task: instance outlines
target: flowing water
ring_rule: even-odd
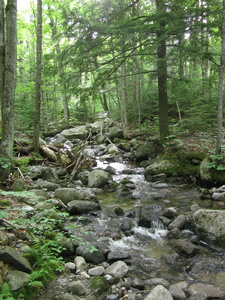
[[[167,184],[158,182],[151,183],[144,180],[143,169],[132,166],[125,162],[107,163],[98,161],[96,168],[105,169],[110,166],[114,170],[113,181],[119,183],[125,178],[130,184],[129,192],[126,196],[116,191],[107,191],[103,194],[99,196],[102,211],[97,214],[87,216],[82,220],[77,220],[77,224],[87,231],[85,238],[92,242],[96,242],[104,248],[106,252],[114,251],[121,252],[126,252],[130,258],[126,260],[130,267],[130,276],[145,280],[155,277],[160,277],[166,279],[171,283],[183,280],[190,282],[194,282],[200,280],[221,286],[220,281],[221,275],[225,280],[225,261],[223,251],[211,250],[205,243],[200,243],[200,253],[191,258],[184,258],[179,256],[175,251],[173,245],[173,240],[167,239],[167,230],[157,218],[151,225],[151,228],[142,227],[138,225],[138,218],[140,209],[146,205],[154,205],[157,207],[177,207],[179,214],[188,214],[192,204],[198,204],[202,207],[206,207],[208,204],[200,199],[198,189],[185,184]],[[126,231],[120,230],[124,220],[129,218],[132,227]],[[189,228],[185,228],[182,233],[182,238],[193,236],[194,234]],[[124,215],[119,215],[114,212],[119,208],[124,211]]]

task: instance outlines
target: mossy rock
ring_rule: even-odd
[[[100,276],[93,276],[95,277],[91,278],[90,283],[88,287],[88,299],[91,300],[96,300],[96,299],[100,300],[104,300],[109,292],[110,292],[110,287],[108,283],[104,277]]]

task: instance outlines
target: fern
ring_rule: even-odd
[[[16,300],[13,296],[9,286],[8,283],[4,282],[2,286],[1,291],[0,300]]]

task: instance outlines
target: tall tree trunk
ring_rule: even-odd
[[[166,8],[164,0],[156,0],[156,6],[158,15],[161,19],[159,23],[159,27],[157,31],[157,53],[158,59],[157,64],[158,86],[158,90],[159,112],[159,126],[160,140],[163,140],[169,133],[168,110],[167,86],[167,73],[166,50],[166,45],[165,28],[166,24],[164,20],[164,15],[166,11]]]
[[[42,49],[42,0],[37,0],[37,23],[36,34],[37,38],[36,47],[36,74],[35,95],[35,104],[34,125],[34,138],[33,143],[35,151],[39,151],[39,146],[40,126],[40,121],[41,101],[42,94],[41,91],[41,77]]]
[[[13,154],[14,130],[14,102],[15,98],[16,78],[16,66],[17,44],[17,5],[16,0],[8,0],[6,8],[6,31],[5,38],[6,36],[5,47],[5,56],[4,53],[4,49],[1,49],[4,58],[4,64],[1,58],[1,67],[5,70],[1,70],[1,74],[4,74],[3,77],[4,82],[1,81],[1,89],[4,83],[3,94],[1,91],[2,101],[1,105],[2,123],[2,135],[1,150],[3,157],[6,157],[12,160]],[[4,32],[1,32],[1,39],[4,39]],[[1,17],[3,14],[1,8]],[[4,30],[4,27],[0,30]],[[3,22],[3,20],[0,21]]]
[[[4,27],[5,29],[4,18],[4,0],[0,0],[0,99],[1,103],[3,102],[4,90],[4,82],[5,64],[5,32]]]
[[[222,129],[223,117],[223,90],[224,78],[225,58],[225,0],[223,0],[223,5],[222,24],[222,39],[221,54],[220,71],[219,76],[218,95],[218,105],[217,124],[217,133],[216,150],[216,154],[220,154],[221,152]]]

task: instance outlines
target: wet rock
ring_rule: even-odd
[[[29,281],[29,277],[30,275],[24,272],[17,270],[11,270],[7,277],[7,280],[11,289],[13,292],[18,290],[24,286],[26,286],[27,285]]]
[[[76,267],[75,264],[76,263],[68,262],[65,264],[65,268],[68,270],[74,271]]]
[[[117,295],[115,294],[110,294],[112,295],[108,295],[106,299],[107,300],[118,300],[119,299]]]
[[[91,187],[101,187],[108,183],[110,181],[112,181],[112,175],[110,173],[106,172],[103,170],[94,170],[90,172],[88,178],[88,186]]]
[[[153,279],[146,280],[145,283],[147,286],[154,286],[161,285],[167,288],[168,286],[169,288],[169,282],[166,280],[162,278],[151,278]]]
[[[111,262],[115,262],[115,261],[128,259],[130,258],[130,254],[124,251],[113,251],[109,253],[108,256],[107,260],[111,263]]]
[[[76,189],[72,188],[57,188],[59,189],[55,190],[54,196],[56,199],[60,199],[64,204],[66,204],[71,201],[75,200],[79,200],[82,199],[82,196]]]
[[[83,185],[87,185],[88,183],[88,178],[90,171],[86,170],[82,170],[84,171],[78,171],[78,172],[75,177],[76,179],[81,181]]]
[[[193,283],[195,284],[191,284],[188,288],[188,292],[190,295],[194,295],[198,293],[206,294],[207,295],[207,299],[224,299],[225,295],[225,293],[223,292],[219,289],[210,284],[198,283]]]
[[[185,226],[186,222],[186,216],[184,215],[179,215],[178,218],[177,216],[173,222],[169,224],[168,229],[171,230],[174,228],[182,229]]]
[[[11,247],[7,246],[5,247],[0,249],[0,253],[1,261],[2,261],[8,264],[13,267],[14,267],[18,270],[23,271],[29,273],[31,273],[32,269],[30,264],[28,260],[21,255],[17,250]]]
[[[225,201],[225,192],[220,193],[218,192],[214,192],[212,195],[212,199],[216,201]]]
[[[114,144],[109,144],[106,149],[107,153],[112,154],[118,154],[120,152],[116,145]]]
[[[127,217],[126,217],[122,219],[120,226],[120,230],[122,231],[126,231],[131,230],[131,229],[133,225],[133,223],[131,219]]]
[[[79,281],[73,281],[69,283],[68,286],[69,291],[73,294],[80,296],[84,295],[86,290],[85,289],[84,285]]]
[[[76,254],[80,256],[84,257],[85,260],[90,263],[97,264],[104,262],[106,259],[101,249],[100,249],[95,246],[96,250],[97,251],[90,251],[90,249],[91,245],[80,245],[76,250]]]
[[[93,201],[77,200],[73,200],[75,201],[70,201],[67,205],[67,211],[71,214],[84,214],[93,211],[100,210],[101,208],[99,204]]]
[[[159,285],[155,287],[147,296],[147,297],[144,298],[144,300],[173,300],[173,298],[171,294],[166,288],[161,285]]]
[[[167,233],[167,237],[170,238],[177,239],[181,237],[181,231],[176,227],[174,228]]]
[[[200,252],[200,249],[195,245],[194,245],[190,242],[185,240],[179,239],[174,242],[174,247],[177,252],[178,253],[183,256],[190,257],[194,256],[195,255]]]
[[[142,208],[141,209],[139,213],[139,219],[138,224],[139,226],[143,226],[149,228],[151,227],[152,223],[152,221],[157,221],[162,214],[163,210],[162,211],[162,207],[155,205],[147,205]]]
[[[173,207],[168,207],[170,208],[166,208],[163,212],[163,216],[168,218],[171,219],[172,219],[178,216],[178,214],[177,210]]]
[[[129,268],[125,262],[121,261],[118,261],[114,263],[108,267],[105,271],[105,273],[111,275],[115,277],[122,278],[126,275],[129,269]]]

